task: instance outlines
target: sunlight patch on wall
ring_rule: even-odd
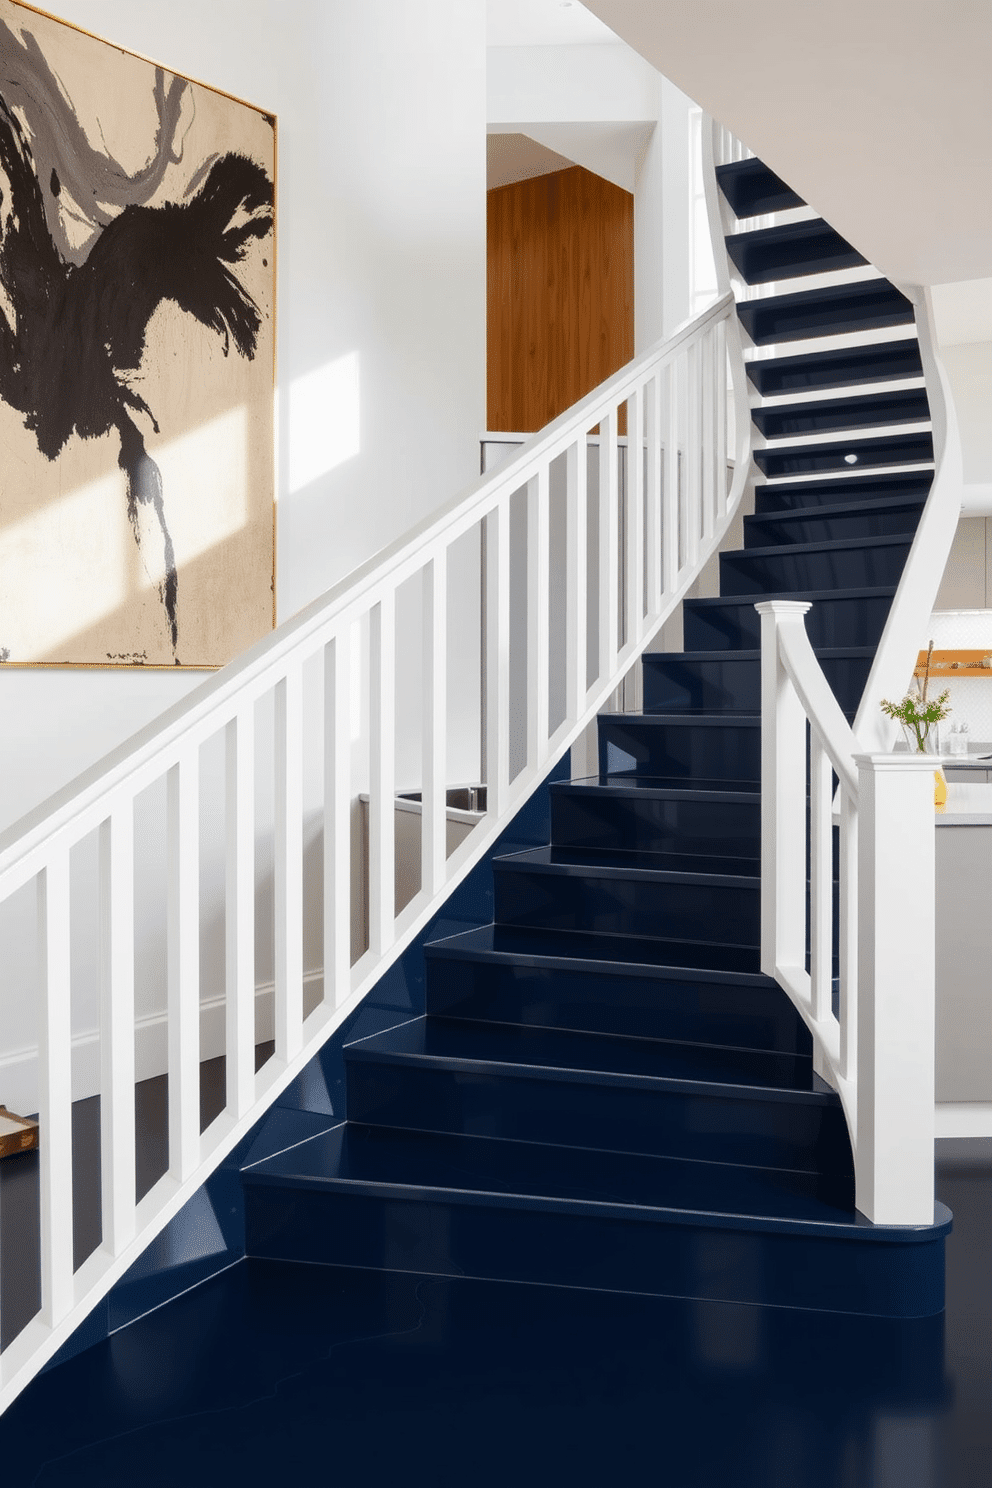
[[[62,641],[120,606],[127,595],[133,554],[137,550],[126,523],[108,522],[107,513],[120,507],[124,499],[120,474],[114,471],[52,501],[0,531],[0,612],[4,616],[0,645],[18,659],[42,656]],[[30,585],[18,586],[15,605],[1,576],[12,572],[33,573],[36,580]],[[52,564],[52,553],[60,553],[61,562]],[[65,534],[72,534],[71,543],[65,543]]]
[[[360,445],[359,400],[359,355],[356,350],[293,380],[289,390],[289,492],[295,493],[359,453]]]
[[[183,500],[170,505],[166,496],[167,513],[178,568],[211,549],[216,549],[247,524],[249,480],[248,461],[248,411],[243,404],[152,450],[161,470],[164,490],[183,489]],[[143,553],[155,553],[157,561],[148,570],[148,583],[157,584],[165,577],[161,543],[143,545]]]

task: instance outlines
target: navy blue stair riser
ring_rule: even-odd
[[[708,877],[674,874],[655,880],[645,877],[594,876],[533,871],[497,860],[494,864],[495,915],[498,923],[619,935],[652,936],[746,946],[760,944],[760,889],[758,880],[716,880]]]
[[[832,272],[866,265],[866,259],[821,218],[729,235],[725,240],[729,256],[746,283],[754,285],[805,274]]]
[[[357,1067],[349,1068],[349,1119],[360,1123],[542,1143],[619,1153],[623,1152],[698,1161],[773,1168],[819,1175],[849,1171],[849,1149],[842,1116],[836,1110],[743,1096],[732,1102],[718,1096],[640,1093],[598,1085],[573,1085],[518,1078],[503,1081],[483,1072],[452,1073],[394,1065],[357,1074]],[[853,1209],[853,1185],[829,1180],[820,1191]],[[836,1150],[835,1168],[815,1150],[818,1143],[822,1150]]]
[[[716,168],[717,180],[720,188],[737,217],[741,219],[794,209],[805,205],[802,198],[763,163],[755,158],[721,165]]]
[[[725,710],[752,713],[760,710],[761,697],[760,654],[741,651],[739,658],[706,659],[706,653],[660,653],[644,658],[644,712],[710,711]],[[867,647],[866,654],[852,657],[820,655],[820,663],[832,691],[846,713],[856,712],[874,657]]]
[[[672,780],[745,781],[761,782],[760,719],[701,719],[691,716],[668,716],[648,715],[601,715],[599,723],[599,766],[601,774],[627,774]]]
[[[873,587],[870,591],[845,594],[828,590],[803,592],[802,598],[812,600],[812,606],[805,616],[806,631],[814,648],[831,648],[875,646],[882,633],[892,600],[894,587]],[[770,595],[749,593],[738,597],[724,596],[715,600],[686,600],[682,607],[685,648],[693,650],[741,648],[751,649],[760,647],[760,618],[754,604]],[[777,597],[795,598],[793,593],[779,593]]]
[[[611,850],[698,853],[724,853],[732,857],[760,857],[760,800],[756,792],[737,799],[718,798],[704,799],[701,793],[674,793],[653,798],[642,791],[623,796],[619,791],[595,793],[579,786],[552,791],[552,840],[563,845]]]
[[[933,480],[933,471],[901,472],[880,472],[872,475],[835,477],[800,481],[793,480],[761,483],[755,489],[755,514],[773,513],[788,510],[845,507],[863,503],[870,506],[894,500],[925,503]]]
[[[852,466],[871,468],[932,463],[934,459],[932,435],[928,432],[871,439],[854,437],[824,444],[792,445],[754,450],[754,457],[759,468],[771,479],[804,474],[836,471],[849,473]]]
[[[738,304],[738,314],[745,330],[756,346],[829,335],[909,324],[914,319],[912,303],[885,279],[878,279],[825,289],[816,289],[746,301]]]
[[[492,1021],[630,1037],[679,1040],[728,1047],[807,1055],[812,1047],[809,1032],[780,987],[752,974],[718,976],[660,969],[649,977],[618,968],[578,969],[572,964],[543,965],[505,959],[482,962],[441,958],[429,960],[428,1012]]]
[[[891,586],[898,582],[912,542],[907,536],[881,539],[869,539],[836,546],[827,544],[804,547],[754,549],[720,553],[721,593],[760,596],[775,591],[797,594],[829,588],[844,589]]]
[[[769,397],[804,392],[825,391],[836,388],[922,377],[922,363],[916,338],[907,339],[840,350],[832,349],[796,355],[778,356],[753,360],[746,364],[748,378],[762,397]]]
[[[855,540],[863,538],[914,534],[923,511],[923,502],[893,501],[874,507],[864,505],[838,510],[812,508],[799,512],[762,513],[744,517],[744,548],[814,543],[836,540]]]
[[[921,388],[900,391],[760,407],[752,410],[752,421],[766,439],[779,439],[795,437],[805,434],[816,434],[928,421],[931,416],[926,391]]]
[[[458,1202],[458,1195],[421,1202],[398,1194],[385,1196],[271,1188],[249,1182],[246,1209],[247,1242],[250,1255],[316,1264],[335,1264],[429,1275],[504,1279],[523,1282],[899,1317],[926,1317],[941,1311],[944,1304],[943,1236],[898,1246],[814,1236],[802,1237],[747,1227],[715,1227],[687,1216],[686,1224],[651,1225],[634,1219],[541,1212],[508,1204],[486,1208]]]

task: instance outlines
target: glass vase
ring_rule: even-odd
[[[923,745],[921,746],[915,730],[905,724],[901,724],[902,732],[909,752],[940,756],[939,724],[936,722],[929,725],[923,736]],[[936,769],[934,773],[934,802],[936,806],[946,805],[947,795],[947,787],[946,778],[942,769]]]

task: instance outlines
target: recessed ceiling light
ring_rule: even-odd
[[[850,453],[844,456],[845,463],[852,465],[858,463],[858,455],[854,453]]]

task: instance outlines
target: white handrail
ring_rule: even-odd
[[[0,1409],[5,1408],[402,952],[601,707],[716,549],[741,499],[750,471],[750,422],[738,418],[733,482],[727,491],[725,409],[728,346],[738,407],[747,407],[733,298],[727,295],[618,373],[525,444],[506,464],[373,559],[0,837],[0,905],[32,883],[37,899],[43,1309],[0,1355]],[[138,1204],[134,1200],[135,807],[142,795],[160,786],[166,797],[169,1171]],[[75,890],[69,855],[92,837],[98,841],[101,925],[103,1240],[95,1252],[73,1273],[70,1006],[73,978],[70,929]],[[485,531],[488,811],[467,840],[446,858],[447,574],[458,540]],[[422,889],[399,914],[394,907],[397,591],[418,578],[421,592]],[[201,852],[211,804],[225,805],[222,831],[226,1079],[226,1108],[204,1133],[199,1127]],[[303,756],[315,727],[319,735],[322,789],[315,809],[323,839],[323,982],[319,1004],[304,1018],[303,853]],[[265,781],[274,801],[270,841],[274,907],[274,1056],[254,1073],[257,800]],[[354,964],[350,955],[351,805],[362,789],[352,764],[355,737],[364,738],[369,801],[369,947]],[[507,722],[511,692],[511,570],[522,560],[526,577],[526,765],[512,779]],[[567,533],[564,553],[550,551],[549,513],[552,466],[565,470]],[[601,568],[595,607],[586,591],[587,545],[594,497]],[[553,581],[565,595],[564,655],[552,658],[549,613]],[[510,541],[510,500],[521,491],[527,504],[526,553],[521,560]],[[551,726],[548,677],[553,664],[566,676],[564,719]],[[217,746],[224,781],[210,792],[201,788],[203,750]],[[256,709],[271,710],[272,759],[256,751]],[[588,459],[589,430],[599,425],[598,482]],[[367,654],[354,678],[356,625],[367,635]],[[628,424],[625,454],[618,451],[617,430],[625,406]],[[621,457],[628,463],[622,494],[617,471]],[[590,679],[589,639],[598,662]]]
[[[913,302],[933,432],[935,476],[897,588],[856,715],[854,728],[865,749],[890,750],[897,734],[896,723],[880,711],[881,699],[900,697],[906,689],[922,645],[926,643],[926,624],[934,607],[962,508],[963,486],[963,462],[955,409],[946,373],[937,350],[931,291],[902,285],[902,290]]]

